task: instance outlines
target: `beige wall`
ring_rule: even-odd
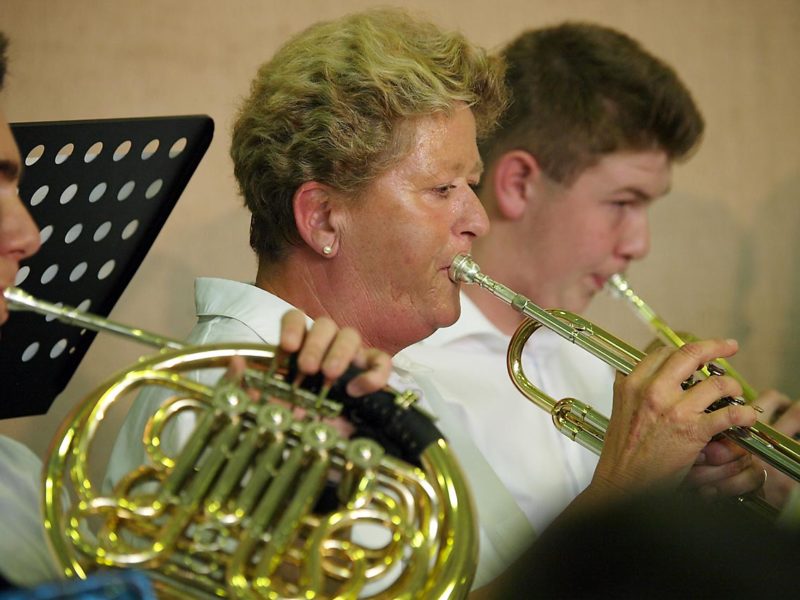
[[[401,4],[425,11],[438,22],[460,28],[481,44],[496,47],[523,29],[567,19],[593,20],[623,29],[675,66],[694,93],[707,119],[707,139],[691,163],[677,168],[672,192],[654,208],[652,257],[631,269],[631,281],[676,326],[702,334],[736,336],[744,347],[735,362],[757,387],[776,386],[800,395],[800,278],[795,269],[800,253],[800,123],[797,106],[800,93],[800,3],[793,0],[516,0],[430,2],[421,0]],[[204,0],[113,2],[88,1],[0,0],[0,26],[12,39],[10,75],[1,102],[11,121],[208,113],[218,126],[214,142],[146,260],[111,316],[179,338],[192,326],[192,282],[195,275],[222,275],[239,279],[252,279],[254,263],[246,243],[247,219],[236,197],[227,151],[231,117],[256,67],[293,33],[316,21],[368,6],[367,2]],[[75,400],[116,369],[130,363],[142,349],[121,341],[100,337],[69,386],[47,416],[0,423],[0,430],[26,441],[37,451],[43,450],[58,421]],[[591,311],[593,316],[638,344],[649,336],[623,308],[603,298]]]

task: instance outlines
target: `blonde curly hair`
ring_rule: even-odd
[[[413,141],[403,134],[402,124],[415,117],[451,112],[459,102],[471,106],[480,136],[489,133],[507,103],[502,60],[469,43],[459,32],[444,32],[432,23],[419,20],[400,10],[384,9],[363,12],[313,26],[290,40],[270,61],[261,66],[234,124],[231,151],[235,173],[245,204],[252,213],[250,243],[260,259],[275,263],[285,256],[288,247],[301,243],[295,225],[291,199],[302,182],[316,181],[353,195],[407,154]]]

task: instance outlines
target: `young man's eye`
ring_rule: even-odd
[[[611,202],[612,205],[619,208],[631,208],[637,205],[638,201],[634,200],[630,200],[626,199],[627,200],[615,200]]]

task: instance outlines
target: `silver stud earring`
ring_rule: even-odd
[[[326,256],[327,256],[331,255],[333,250],[331,246],[329,245],[325,245],[322,249],[322,253]]]

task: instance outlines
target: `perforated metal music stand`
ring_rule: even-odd
[[[24,262],[17,278],[17,286],[39,298],[78,307],[107,317],[140,265],[205,152],[213,136],[213,121],[207,116],[172,117],[12,124],[25,169],[19,192],[41,230],[42,246],[38,253]],[[94,338],[96,333],[56,322],[32,313],[14,312],[0,332],[0,419],[45,413],[70,380]]]

